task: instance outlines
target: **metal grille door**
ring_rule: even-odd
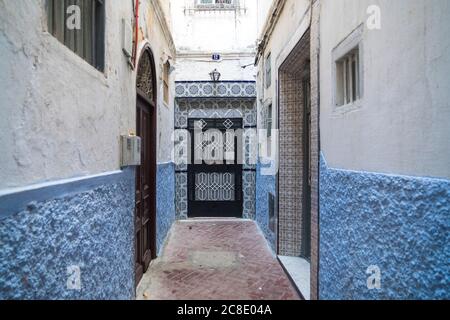
[[[242,187],[242,164],[238,151],[242,141],[242,119],[189,119],[189,128],[191,135],[191,163],[188,167],[188,207],[189,217],[242,217],[243,196]]]

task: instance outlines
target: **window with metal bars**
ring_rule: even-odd
[[[196,0],[196,7],[199,9],[232,9],[236,7],[237,5],[237,0]]]
[[[104,0],[47,0],[46,7],[47,11],[48,31],[62,43],[71,50],[90,64],[102,72],[105,66],[105,61],[104,57],[105,51],[105,9]],[[67,23],[75,13],[80,23],[74,28]]]
[[[272,137],[272,123],[273,125],[272,114],[273,113],[272,102],[269,106],[268,104],[267,110],[266,121],[267,137],[270,138]]]
[[[271,53],[269,53],[266,58],[265,63],[265,83],[266,89],[270,88],[271,86],[272,77],[271,62]]]
[[[342,106],[350,104],[360,99],[361,94],[360,81],[360,67],[359,48],[357,47],[349,52],[343,57],[336,62],[336,106]]]

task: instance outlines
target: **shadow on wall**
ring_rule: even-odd
[[[331,169],[327,165],[322,154],[321,163],[320,190],[320,299],[450,299],[450,222],[449,218],[450,206],[450,181],[445,180],[399,176]],[[369,289],[367,281],[370,275],[366,272],[371,265],[380,269],[380,289]]]

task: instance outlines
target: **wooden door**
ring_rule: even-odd
[[[137,134],[141,139],[141,166],[137,167],[136,176],[135,221],[135,241],[136,283],[137,285],[146,271],[152,259],[156,258],[156,199],[155,195],[156,187],[156,119],[156,111],[154,102],[149,100],[138,89],[137,104]]]

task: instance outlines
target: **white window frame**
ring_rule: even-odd
[[[364,25],[360,25],[337,46],[332,50],[332,75],[333,95],[332,104],[334,113],[346,113],[362,107],[362,102],[364,95],[364,81],[363,48],[363,37]],[[348,64],[355,61],[356,65],[356,94],[354,95],[352,88],[353,86],[348,87],[347,84],[352,84],[352,79],[347,79],[346,76],[352,77],[352,67]],[[342,88],[339,82],[345,87]],[[339,91],[343,88],[343,92]],[[357,99],[353,99],[355,95]]]
[[[47,31],[78,56],[101,72],[105,71],[105,43],[106,21],[106,12],[104,0],[85,0],[74,3],[79,5],[83,16],[81,30],[69,30],[66,23],[67,13],[67,8],[72,4],[67,1],[57,0],[47,0],[45,4],[47,23]]]
[[[266,113],[265,126],[268,131],[267,132],[267,137],[270,138],[272,137],[273,121],[273,105],[274,104],[270,103],[266,106],[267,109]]]
[[[354,103],[360,99],[359,64],[359,47],[356,47],[343,57],[339,60],[335,62],[336,64],[336,107],[339,107]]]

